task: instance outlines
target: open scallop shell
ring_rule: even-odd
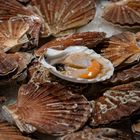
[[[123,32],[123,33],[115,35],[113,35],[113,36],[109,38],[109,42],[108,40],[105,45],[106,45],[106,48],[102,49],[102,55],[106,58],[108,59],[113,63],[114,67],[121,66],[119,65],[129,64],[133,63],[135,61],[139,61],[140,55],[140,47],[137,41],[136,42],[136,38],[135,34],[134,34],[130,32]]]
[[[57,34],[63,31],[69,30],[70,29],[79,27],[84,25],[91,21],[94,18],[95,14],[95,1],[93,0],[81,0],[77,1],[73,0],[39,0],[41,1],[36,0],[32,0],[31,3],[35,10],[38,15],[41,16],[44,23],[42,26],[42,36],[56,35]]]
[[[48,48],[56,49],[61,50],[66,48],[70,46],[79,45],[87,46],[89,48],[97,47],[95,46],[102,41],[105,37],[106,34],[103,32],[85,32],[81,33],[77,33],[70,35],[58,38],[55,39],[47,43],[40,48],[34,53],[38,56],[44,55],[43,54],[47,49]]]
[[[92,103],[95,109],[94,110],[92,115],[90,124],[93,126],[103,125],[112,123],[113,122],[120,121],[122,118],[129,117],[135,112],[139,110],[140,108],[140,81],[136,81],[136,82],[131,83],[117,86],[112,88],[104,93],[103,96],[98,99],[94,102],[93,100]]]
[[[26,137],[22,136],[22,135],[19,130],[15,127],[6,122],[4,122],[0,121],[0,140],[33,140],[30,138]]]
[[[74,133],[69,134],[58,139],[59,140],[132,140],[132,136],[131,136],[128,134],[116,129],[108,128],[98,128],[94,129],[88,128],[86,128],[82,130]]]
[[[125,69],[126,70],[121,70],[117,72],[114,74],[113,75],[111,78],[104,82],[104,84],[108,85],[109,84],[115,85],[128,83],[131,82],[138,80],[140,80],[140,64],[138,64],[136,65],[131,68]]]
[[[14,73],[18,68],[18,63],[16,61],[12,61],[12,64],[11,61],[12,57],[8,55],[3,52],[0,52],[0,77],[8,76],[10,74]]]
[[[62,51],[59,50],[49,49],[46,51],[46,55],[40,59],[40,63],[42,63],[44,67],[48,68],[50,72],[58,77],[72,82],[81,83],[93,83],[101,81],[103,81],[110,78],[113,74],[114,70],[114,68],[111,62],[108,60],[104,58],[100,55],[96,53],[92,50],[88,49],[87,47],[81,46],[72,46]],[[76,78],[72,76],[67,76],[58,71],[54,66],[51,66],[54,64],[58,62],[59,62],[60,59],[64,58],[64,56],[69,55],[76,53],[80,53],[78,52],[82,53],[81,52],[86,54],[90,56],[92,58],[96,60],[101,64],[103,68],[102,69],[102,74],[98,74],[96,78],[90,79]],[[47,60],[44,58],[47,57]]]
[[[118,24],[122,26],[133,27],[137,26],[140,27],[140,0],[119,0],[121,1],[113,2],[112,2],[106,6],[103,14],[103,17],[105,20],[114,24]]]
[[[50,83],[46,83],[42,85],[38,86],[31,83],[30,84],[24,85],[19,89],[17,103],[6,107],[4,105],[3,109],[3,113],[6,118],[12,122],[14,121],[21,131],[29,132],[30,133],[36,130],[36,129],[41,132],[46,133],[48,133],[54,135],[62,135],[70,133],[75,131],[81,128],[87,121],[89,117],[91,112],[91,108],[89,103],[85,97],[81,95],[75,94],[68,90],[66,90],[64,86],[57,85]]]

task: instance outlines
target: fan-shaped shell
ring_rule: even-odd
[[[117,72],[114,74],[113,75],[110,79],[104,82],[104,84],[107,84],[105,85],[110,84],[111,84],[115,85],[127,83],[132,82],[138,80],[140,80],[140,64],[138,64],[136,65],[131,68],[125,69],[126,70],[121,70]]]
[[[105,33],[101,32],[85,32],[81,33],[77,33],[70,35],[58,38],[55,39],[47,43],[40,48],[34,53],[38,56],[44,55],[43,54],[47,49],[48,48],[58,49],[61,50],[66,48],[70,46],[79,45],[87,46],[88,48],[92,48],[96,46],[99,43],[105,38]]]
[[[128,63],[126,64],[132,63],[137,60],[137,61],[139,60],[140,48],[138,43],[137,43],[135,34],[134,34],[130,32],[123,32],[123,33],[115,35],[113,35],[113,36],[109,38],[109,42],[108,40],[105,45],[106,45],[106,48],[102,49],[102,54],[105,58],[109,59],[113,64],[115,68],[116,67],[125,64],[123,63]]]
[[[21,46],[22,45],[30,41],[28,40],[27,36],[27,33],[29,29],[29,24],[26,22],[21,18],[14,19],[13,17],[13,19],[1,21],[0,24],[0,50],[4,51],[5,52],[6,52],[13,49],[14,50],[19,50]]]
[[[69,134],[58,139],[59,140],[119,140],[121,137],[121,140],[132,140],[132,137],[126,133],[123,132],[119,130],[110,128],[98,128],[96,129],[86,128],[82,130],[71,134]]]
[[[21,131],[25,131],[30,132],[27,130],[31,131],[33,127],[37,129],[38,131],[51,134],[54,135],[63,135],[77,130],[83,126],[87,121],[90,115],[91,108],[90,107],[89,103],[84,96],[76,94],[73,94],[71,91],[67,90],[62,86],[49,83],[44,84],[39,87],[31,83],[27,85],[23,85],[20,89],[18,95],[17,103],[14,105],[8,106],[7,109],[4,106],[3,108],[6,112],[11,114],[8,116],[12,116],[15,120],[14,120],[20,129]],[[22,127],[22,123],[26,124],[26,126],[31,125],[28,129],[25,130],[25,127]]]
[[[94,102],[92,102],[92,103],[95,108],[92,115],[90,124],[93,126],[95,126],[109,124],[112,122],[115,122],[120,120],[125,117],[130,117],[132,114],[140,109],[140,81],[136,81],[136,82],[131,83],[114,87],[111,89],[106,91],[103,95],[103,96],[98,99]]]
[[[3,52],[0,52],[0,78],[2,76],[3,77],[8,75],[16,71],[18,67],[18,63],[15,61],[14,60],[11,64],[11,56],[8,55]]]
[[[19,130],[15,127],[6,122],[4,122],[0,121],[0,139],[3,140],[31,140],[31,138],[29,138],[22,136],[22,135]]]
[[[119,0],[121,1],[113,2],[112,2],[106,6],[104,11],[103,13],[103,17],[105,20],[114,24],[118,24],[122,26],[129,26],[131,27],[136,26],[140,26],[140,0]]]
[[[76,28],[84,25],[94,18],[95,14],[95,1],[93,0],[81,0],[77,1],[73,0],[39,0],[41,1],[36,0],[32,0],[31,3],[31,4],[34,8],[37,14],[41,16],[44,23],[42,27],[42,35],[44,36],[55,35],[63,31],[65,31],[69,29]]]
[[[103,81],[110,78],[113,74],[114,70],[114,68],[111,62],[108,60],[102,57],[98,54],[96,53],[92,50],[87,48],[88,47],[80,46],[72,46],[62,51],[60,50],[48,49],[46,53],[43,58],[40,59],[40,63],[43,64],[44,67],[48,68],[50,72],[56,76],[65,80],[77,83],[93,83],[101,81]],[[62,59],[68,56],[73,55],[73,54],[77,54],[74,56],[78,56],[77,58],[74,58],[74,60],[70,58],[71,63],[75,65],[76,65],[81,62],[78,61],[80,56],[80,58],[82,58],[80,60],[83,60],[81,54],[84,54],[85,55],[84,59],[86,58],[87,58],[87,61],[85,60],[87,62],[89,58],[90,60],[88,61],[95,60],[100,63],[101,66],[102,64],[102,69],[101,71],[96,77],[87,79],[82,78],[72,75],[66,75],[62,73],[58,70],[56,68],[54,65],[58,63],[63,62],[61,60],[65,61]],[[80,70],[82,71],[84,69],[79,69]],[[77,68],[76,72],[77,71],[79,72]],[[80,63],[84,63],[83,61]],[[75,71],[71,71],[74,73]],[[80,54],[79,57],[78,54],[79,54]],[[77,62],[76,63],[76,64],[73,63]],[[48,59],[45,59],[46,58]]]

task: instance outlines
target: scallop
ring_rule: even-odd
[[[94,129],[90,128],[84,128],[83,130],[73,133],[69,134],[58,139],[59,140],[120,140],[118,139],[125,140],[132,140],[132,136],[131,136],[128,134],[119,130],[110,128],[98,128]]]
[[[95,108],[92,114],[90,125],[94,126],[105,125],[106,125],[117,122],[123,119],[124,118],[129,117],[140,109],[140,81],[136,81],[131,83],[117,86],[110,89],[103,93],[103,96],[102,96],[95,101],[91,101],[91,104],[92,102],[94,108]]]
[[[15,127],[6,122],[0,121],[0,139],[3,140],[31,140],[33,139],[23,136],[22,135],[19,130]]]
[[[119,34],[114,35],[111,37],[110,37],[108,41],[104,44],[106,48],[102,49],[102,55],[106,58],[110,60],[113,64],[114,67],[120,67],[124,65],[128,65],[134,63],[134,62],[138,62],[140,58],[140,46],[138,42],[137,43],[136,35],[134,33],[128,32],[124,32]]]
[[[57,34],[64,31],[68,31],[70,29],[76,28],[84,25],[91,21],[94,18],[95,14],[95,1],[93,0],[81,0],[77,1],[73,0],[39,0],[41,1],[36,0],[32,0],[31,3],[32,6],[38,15],[42,17],[43,24],[42,27],[42,36],[47,37],[45,36],[54,35],[54,36]]]
[[[119,0],[121,1],[111,2],[105,7],[105,9],[103,13],[103,17],[105,20],[114,24],[117,24],[122,26],[133,27],[140,27],[140,0]]]
[[[100,55],[96,53],[92,50],[87,48],[88,47],[80,46],[72,46],[62,51],[62,50],[47,49],[46,54],[42,57],[40,59],[40,63],[42,63],[44,67],[48,68],[51,73],[58,77],[72,82],[81,83],[93,83],[101,81],[103,81],[110,78],[113,74],[114,70],[114,68],[111,62]],[[62,69],[64,65],[64,71],[63,69],[61,70],[57,69],[57,64],[62,64]]]
[[[140,134],[140,120],[139,120],[133,124],[131,128],[132,128],[132,131],[136,134]]]
[[[74,93],[69,90],[65,89],[65,87],[61,85],[62,86],[50,83],[46,83],[39,86],[32,83],[28,83],[27,85],[22,85],[19,90],[18,95],[17,102],[14,104],[7,106],[3,106],[3,114],[8,121],[13,122],[17,125],[22,132],[24,131],[28,133],[35,132],[33,131],[38,130],[40,132],[46,133],[57,136],[67,134],[75,131],[81,128],[87,121],[88,120],[91,113],[91,108],[89,103],[85,97],[81,95]]]
[[[77,45],[83,45],[89,47],[87,48],[92,48],[96,47],[96,45],[100,43],[105,37],[106,34],[103,32],[83,32],[81,33],[76,33],[62,37],[57,38],[47,43],[41,47],[39,49],[35,51],[36,56],[40,56],[44,54],[43,53],[47,50],[47,48],[57,49],[60,50],[65,49],[70,46]]]

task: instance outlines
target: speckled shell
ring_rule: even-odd
[[[103,17],[105,20],[114,24],[117,24],[123,26],[132,27],[136,26],[140,26],[140,0],[119,0],[121,1],[114,2],[110,2],[110,4],[108,4],[105,8],[104,12],[103,13]]]
[[[90,115],[91,109],[89,103],[84,96],[76,94],[74,94],[70,91],[65,89],[64,86],[57,85],[49,83],[44,84],[39,87],[31,83],[30,84],[21,86],[19,90],[17,101],[17,104],[2,108],[9,113],[9,116],[12,116],[16,124],[17,124],[21,131],[30,132],[32,131],[30,130],[37,130],[44,133],[48,133],[54,135],[62,135],[70,133],[75,131],[82,127],[87,121]],[[26,125],[26,127],[21,126],[23,122],[24,126]],[[30,125],[30,127],[27,126]],[[37,128],[35,129],[32,128]]]
[[[98,128],[96,129],[86,128],[82,130],[71,134],[69,134],[58,139],[59,140],[132,140],[132,137],[126,133],[123,132],[119,130],[110,128]]]
[[[116,85],[123,84],[131,82],[138,80],[140,80],[140,64],[138,64],[136,65],[131,68],[125,69],[126,70],[121,70],[117,72],[114,74],[113,75],[110,79],[104,82],[104,84],[109,85],[107,84],[112,85]]]
[[[102,49],[102,54],[105,58],[109,59],[113,64],[115,68],[116,67],[121,66],[126,64],[130,64],[136,61],[139,61],[140,55],[140,48],[138,43],[137,43],[135,34],[134,34],[130,32],[124,32],[120,34],[114,35],[111,37],[109,39],[105,44],[106,48]]]
[[[13,17],[13,19],[1,21],[0,24],[0,50],[4,51],[5,52],[12,50],[14,51],[18,51],[22,46],[24,44],[30,41],[28,40],[27,36],[27,33],[29,29],[29,24],[26,22],[21,18],[14,19]]]
[[[39,0],[41,1],[36,0],[32,0],[31,3],[31,4],[34,8],[37,14],[41,16],[44,23],[42,27],[42,36],[56,35],[57,34],[63,31],[65,31],[69,29],[76,28],[82,26],[86,24],[94,18],[95,14],[95,1],[93,0],[81,0],[77,1],[73,0]]]
[[[95,108],[92,115],[90,124],[93,126],[103,125],[112,123],[113,122],[120,121],[122,118],[129,117],[135,112],[139,110],[140,108],[140,81],[135,81],[137,82],[130,83],[125,85],[121,85],[114,87],[111,89],[106,91],[103,95],[103,96],[98,99],[94,102],[92,100],[92,103]]]
[[[102,32],[85,32],[81,33],[77,33],[70,35],[58,38],[55,39],[47,43],[40,48],[34,53],[38,56],[44,55],[42,54],[48,49],[46,48],[60,49],[58,50],[64,49],[70,46],[79,45],[87,46],[89,48],[97,47],[95,46],[102,41],[105,37],[106,34]]]
[[[19,130],[15,127],[6,122],[4,122],[0,121],[0,140],[31,140],[31,138],[29,138],[22,136],[22,135]]]
[[[17,70],[18,66],[18,63],[15,61],[14,60],[11,64],[11,61],[12,57],[8,55],[3,52],[0,52],[0,77],[8,76],[8,75],[13,73]]]

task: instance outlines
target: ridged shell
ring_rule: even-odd
[[[86,128],[82,130],[71,134],[69,134],[58,139],[59,140],[132,140],[132,137],[128,134],[119,130],[110,128],[98,128],[96,129]]]
[[[28,40],[27,36],[27,33],[29,29],[29,24],[26,22],[21,18],[14,19],[13,17],[13,19],[1,21],[0,24],[0,50],[4,51],[5,52],[12,50],[14,51],[18,51],[22,46],[24,44],[30,41]]]
[[[140,134],[140,120],[139,120],[133,124],[132,127],[131,127],[133,132],[137,134]]]
[[[105,80],[110,78],[113,74],[114,70],[114,68],[111,62],[95,52],[95,51],[84,46],[70,46],[64,50],[60,50],[50,49],[47,50],[45,56],[40,59],[40,63],[50,71],[51,73],[60,78],[71,82],[80,83],[94,83],[102,81],[106,81]],[[102,70],[95,78],[87,79],[76,77],[70,75],[66,75],[57,70],[55,66],[52,65],[59,63],[60,60],[68,55],[74,54],[75,53],[81,53],[86,55],[90,57],[98,62],[102,65]],[[73,64],[73,59],[72,62]],[[45,59],[46,58],[48,59]]]
[[[16,61],[12,61],[12,64],[11,61],[11,56],[8,55],[3,52],[0,51],[0,77],[3,76],[1,77],[8,76],[10,74],[11,74],[16,71],[18,67],[18,63]]]
[[[84,96],[76,94],[74,94],[70,91],[65,89],[64,86],[59,86],[54,84],[48,83],[44,84],[39,87],[31,83],[27,85],[23,85],[19,90],[17,102],[15,105],[12,105],[7,107],[3,107],[4,110],[12,116],[16,124],[17,124],[21,131],[24,131],[29,132],[30,128],[32,128],[31,126],[28,128],[28,124],[33,126],[35,128],[39,131],[44,133],[48,133],[54,135],[62,135],[73,132],[77,130],[83,126],[87,121],[90,115],[91,108],[90,107],[89,103]],[[22,123],[25,124],[28,129],[25,129],[26,128],[22,126]]]
[[[114,85],[123,84],[131,82],[138,80],[140,80],[140,64],[138,64],[136,65],[131,68],[125,69],[126,70],[121,70],[117,72],[114,74],[113,75],[110,79],[104,82],[104,84],[110,84]]]
[[[134,34],[130,32],[123,32],[123,33],[115,35],[114,35],[111,37],[109,39],[106,43],[105,42],[106,48],[102,49],[102,54],[105,58],[109,59],[113,64],[115,68],[116,67],[124,64],[127,63],[127,64],[132,63],[137,60],[137,61],[139,60],[140,48],[138,43],[137,43],[135,34]]]
[[[92,102],[92,103],[95,108],[92,114],[91,120],[90,124],[93,126],[103,125],[112,123],[113,122],[120,121],[122,118],[129,117],[135,112],[139,110],[140,108],[140,81],[136,81],[136,82],[131,83],[114,87],[111,89],[106,91],[103,95],[103,96],[98,99],[94,102]]]
[[[118,24],[122,26],[129,26],[131,27],[136,26],[140,26],[140,0],[121,0],[117,2],[112,2],[106,6],[104,11],[103,13],[103,17],[105,20],[114,24]]]
[[[93,0],[81,0],[77,1],[73,0],[39,0],[41,1],[36,0],[32,0],[31,3],[31,4],[34,8],[37,14],[41,16],[44,23],[42,27],[42,36],[56,35],[57,34],[63,31],[65,31],[69,29],[76,28],[82,26],[86,24],[94,18],[95,14],[95,1]]]
[[[70,46],[79,45],[87,46],[88,48],[92,48],[94,47],[104,39],[106,34],[102,32],[85,32],[81,33],[77,33],[70,35],[58,38],[55,39],[47,43],[40,48],[34,53],[38,56],[44,55],[43,54],[47,49],[48,48],[58,49],[61,50],[66,48]]]
[[[6,122],[4,122],[0,121],[0,140],[31,140],[31,138],[29,138],[22,136],[22,135],[19,130],[15,127]]]

